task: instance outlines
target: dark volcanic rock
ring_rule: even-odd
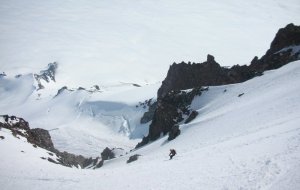
[[[289,24],[284,28],[280,28],[271,44],[270,48],[267,52],[266,55],[268,55],[273,54],[282,49],[291,46],[300,45],[300,26],[296,26],[292,23],[290,24]]]
[[[154,114],[157,107],[157,101],[156,101],[152,103],[151,99],[152,100],[151,98],[148,102],[148,107],[149,105],[148,111],[144,113],[140,121],[141,124],[143,124],[147,123],[153,119]]]
[[[170,92],[161,99],[158,101],[158,105],[154,115],[152,123],[150,124],[149,133],[150,140],[156,140],[159,136],[160,138],[161,134],[166,135],[171,129],[174,125],[184,120],[183,118],[183,114],[188,115],[190,114],[189,106],[196,95],[201,95],[201,88],[196,88],[189,92],[183,91],[172,91]]]
[[[179,123],[184,121],[184,115],[188,116],[191,112],[189,107],[191,103],[195,96],[201,95],[202,91],[207,90],[199,87],[189,91],[172,91],[159,100],[157,104],[157,108],[155,111],[152,122],[149,128],[149,132],[148,136],[143,138],[142,142],[141,142],[135,147],[138,148],[146,144],[151,141],[153,141],[160,137],[161,135],[165,135],[169,133],[173,126],[177,125]]]
[[[128,160],[127,159],[127,163],[130,163],[139,159],[137,158],[142,155],[136,154],[131,156],[130,156]]]
[[[213,56],[209,55],[207,57],[207,61],[199,64],[181,63],[171,65],[165,79],[162,83],[162,85],[158,91],[158,99],[163,97],[172,90],[180,90],[189,89],[201,86],[211,86],[229,84],[243,82],[256,76],[260,76],[264,71],[278,68],[290,62],[300,59],[300,48],[294,49],[295,47],[300,45],[300,26],[295,26],[294,24],[290,24],[279,30],[269,49],[263,57],[259,60],[257,56],[252,60],[250,66],[243,65],[243,66],[236,65],[230,68],[221,67],[215,60]]]
[[[189,89],[202,86],[215,85],[219,85],[224,84],[224,80],[228,80],[226,69],[221,67],[214,59],[211,55],[207,55],[207,61],[203,63],[199,64],[192,64],[183,62],[178,64],[174,63],[174,64],[170,66],[169,70],[166,77],[158,91],[158,99],[162,98],[170,92],[170,91],[175,90],[175,91]]]
[[[89,166],[95,166],[100,159],[99,157],[95,158],[96,159],[90,158],[86,158],[81,155],[76,155],[63,151],[65,152],[59,152],[59,151],[56,153],[59,158],[58,161],[58,163],[69,167],[76,166],[76,167],[80,166],[81,168],[85,168]]]
[[[194,88],[202,86],[209,86],[222,85],[240,82],[247,80],[255,76],[255,72],[251,71],[247,66],[241,66],[237,65],[229,69],[230,68],[221,67],[215,60],[213,56],[209,55],[207,57],[207,61],[202,63],[192,64],[183,62],[178,64],[175,63],[172,65],[170,67],[166,77],[158,91],[158,99],[162,98],[169,92],[173,90],[182,90]]]
[[[27,138],[30,143],[35,144],[40,147],[48,150],[53,151],[55,150],[51,137],[48,131],[43,129],[37,128],[30,130],[31,135]]]
[[[191,111],[187,108],[190,103],[182,107],[179,96],[176,95],[179,91],[188,89],[197,88],[204,86],[210,86],[230,84],[243,82],[252,78],[263,75],[264,70],[276,69],[290,62],[300,59],[300,26],[295,26],[294,24],[290,24],[279,30],[269,49],[264,56],[259,59],[256,55],[249,66],[245,65],[242,66],[236,65],[230,68],[222,67],[217,63],[212,55],[207,55],[207,61],[197,64],[188,62],[188,63],[183,62],[178,64],[175,63],[170,66],[166,77],[158,91],[157,96],[158,105],[154,113],[152,122],[149,128],[149,135],[142,140],[136,147],[137,148],[146,144],[151,141],[155,140],[162,135],[166,135],[172,128],[174,126],[183,120],[182,113],[189,115],[189,117],[185,122],[189,122],[197,116],[198,112],[185,113],[186,110]],[[238,96],[241,97],[243,93]]]
[[[199,113],[196,111],[194,109],[186,120],[185,123],[186,124],[190,122],[195,119],[198,115]]]
[[[85,168],[89,166],[92,167],[99,167],[100,158],[98,157],[94,159],[92,158],[86,158],[80,155],[76,155],[66,152],[61,152],[56,149],[55,148],[51,139],[51,137],[48,131],[40,128],[32,129],[29,128],[29,124],[24,119],[13,116],[3,115],[1,116],[4,120],[4,122],[0,122],[0,128],[5,128],[11,130],[13,135],[17,137],[18,135],[26,138],[29,143],[33,144],[34,147],[41,147],[54,153],[47,153],[52,156],[55,154],[58,158],[56,161],[52,158],[48,158],[47,160],[54,163],[69,167],[74,167],[72,166],[78,167]]]
[[[101,154],[102,161],[103,160],[107,160],[115,158],[115,154],[114,154],[112,149],[110,149],[107,147],[106,147]]]
[[[181,132],[178,125],[176,125],[172,127],[169,133],[169,134],[168,140],[171,141],[169,140],[173,140],[178,136],[179,136]]]
[[[270,46],[270,48],[266,53],[266,54],[259,59],[256,55],[251,62],[250,68],[258,72],[262,72],[267,70],[276,69],[290,62],[295,61],[300,59],[300,26],[295,26],[293,23],[289,24],[284,28],[281,28],[277,33],[275,37]],[[298,46],[298,48],[294,48]]]

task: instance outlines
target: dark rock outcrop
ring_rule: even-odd
[[[140,121],[141,124],[143,124],[147,123],[152,120],[153,117],[156,109],[157,107],[157,101],[154,101],[152,104],[152,99],[151,99],[147,101],[148,111],[144,113]]]
[[[230,84],[243,82],[257,76],[262,76],[264,71],[272,69],[276,69],[290,62],[300,59],[300,26],[296,26],[293,24],[288,24],[286,27],[279,30],[271,44],[270,48],[262,58],[255,57],[249,66],[245,65],[242,66],[236,65],[230,68],[226,67],[222,67],[217,63],[212,55],[208,55],[206,61],[202,63],[187,63],[183,62],[178,64],[175,63],[170,66],[166,77],[158,91],[157,96],[157,100],[158,104],[153,116],[152,122],[149,128],[149,135],[142,140],[136,147],[142,146],[156,139],[162,135],[166,135],[172,128],[174,126],[183,120],[182,115],[176,110],[181,110],[180,112],[185,113],[185,109],[180,106],[180,102],[175,94],[182,90],[197,88],[204,86],[210,86]],[[199,114],[196,112],[192,112],[192,114],[188,113],[189,117],[185,122],[189,122]],[[189,104],[185,104],[186,108]],[[243,95],[242,93],[239,97]]]
[[[184,122],[184,116],[189,116],[192,111],[189,107],[195,96],[201,95],[202,91],[207,89],[199,87],[189,91],[172,91],[159,100],[157,104],[157,108],[155,111],[152,122],[149,128],[149,132],[148,136],[144,137],[142,141],[135,147],[138,148],[146,144],[150,141],[153,141],[157,139],[162,135],[168,134],[171,129],[180,122]]]
[[[284,28],[280,28],[271,44],[270,48],[267,52],[266,54],[267,56],[275,53],[287,47],[293,46],[300,45],[300,26],[296,26],[292,23],[290,23]]]
[[[156,110],[154,116],[152,123],[150,125],[149,134],[150,140],[156,140],[161,134],[166,135],[171,129],[174,125],[184,120],[183,115],[189,115],[191,111],[189,108],[190,105],[195,96],[197,96],[201,95],[201,88],[199,87],[200,88],[196,88],[191,91],[172,91],[170,92],[161,99],[158,101],[158,105]]]
[[[262,72],[267,70],[276,69],[290,62],[295,61],[300,59],[300,26],[295,26],[293,23],[289,24],[284,28],[279,29],[279,30],[276,35],[270,46],[270,48],[259,60],[257,56],[252,59],[251,63],[250,68],[258,72]]]
[[[193,110],[189,116],[184,123],[186,124],[192,121],[193,120],[197,117],[199,113],[197,111]]]
[[[179,136],[181,132],[178,125],[176,125],[172,127],[169,133],[169,134],[168,140],[171,141],[169,140],[173,140],[178,136]]]
[[[103,166],[103,160],[101,165],[101,159],[98,157],[94,159],[92,158],[86,158],[80,155],[76,155],[66,152],[61,152],[57,150],[54,146],[50,135],[48,131],[43,129],[38,128],[34,129],[30,129],[29,124],[24,119],[20,118],[14,116],[2,115],[4,122],[0,122],[0,128],[5,128],[11,130],[13,135],[17,137],[17,136],[21,136],[26,138],[29,143],[33,144],[34,147],[40,147],[52,152],[48,154],[52,156],[55,154],[58,158],[55,160],[49,157],[47,160],[53,163],[60,164],[64,166],[71,167],[75,166],[76,167],[86,168],[87,167],[97,168]]]
[[[63,86],[65,87],[60,88],[57,93],[54,97],[54,98],[58,96],[65,91],[71,91],[73,90],[69,90],[67,86]]]
[[[174,63],[170,67],[166,77],[158,91],[158,99],[163,97],[172,90],[180,90],[189,89],[201,86],[211,86],[229,84],[243,82],[256,76],[260,76],[264,71],[278,68],[290,62],[300,59],[300,35],[300,26],[296,26],[293,24],[288,24],[286,27],[279,30],[271,44],[270,48],[265,55],[260,58],[256,57],[252,60],[250,66],[244,65],[243,66],[237,65],[230,68],[221,67],[215,60],[213,56],[209,55],[207,57],[207,61],[202,63],[196,64],[187,63],[183,62],[178,64]]]
[[[38,74],[34,74],[34,78],[35,78],[38,84],[38,88],[37,90],[43,89],[45,87],[42,84],[42,80],[43,80],[48,83],[52,80],[53,81],[55,82],[55,76],[58,65],[55,61],[54,63],[49,63],[47,69],[45,70],[40,71],[40,73]]]
[[[137,154],[133,154],[135,155],[130,156],[128,160],[127,159],[127,163],[130,163],[139,159],[137,158],[142,155]]]
[[[107,160],[115,158],[115,153],[114,155],[113,149],[111,149],[107,147],[106,147],[101,154],[102,161],[103,160]]]
[[[174,63],[170,67],[166,77],[158,91],[158,99],[160,99],[167,95],[170,91],[175,90],[175,91],[189,89],[196,87],[202,86],[215,85],[221,85],[225,83],[230,80],[227,76],[226,68],[222,68],[214,59],[211,55],[207,55],[207,61],[202,63],[203,64],[187,63],[183,62],[178,64]]]
[[[50,135],[48,131],[43,129],[37,128],[30,130],[30,134],[27,138],[28,142],[29,142],[47,150],[54,151],[56,151],[56,149],[55,149]]]
[[[57,97],[64,92],[68,92],[81,91],[85,91],[89,93],[93,93],[100,92],[100,87],[97,85],[92,86],[88,91],[87,89],[83,87],[78,87],[77,89],[71,88],[73,89],[70,89],[66,86],[64,86],[58,90],[55,96],[53,97],[55,98]]]

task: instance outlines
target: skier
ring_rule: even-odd
[[[175,149],[170,149],[170,155],[169,153],[170,159],[171,160],[176,154],[176,153]]]

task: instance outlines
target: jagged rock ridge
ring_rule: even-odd
[[[55,77],[56,71],[58,67],[58,66],[57,62],[52,62],[54,63],[49,63],[47,69],[45,70],[40,71],[40,74],[34,74],[34,78],[35,78],[38,84],[38,88],[37,90],[43,89],[45,87],[42,84],[42,80],[43,80],[48,83],[51,81],[55,82]]]
[[[162,85],[158,91],[158,98],[161,98],[167,94],[170,90],[182,90],[202,86],[209,86],[229,84],[243,82],[261,74],[267,70],[276,69],[290,62],[295,61],[300,59],[300,26],[296,26],[293,24],[288,24],[286,27],[279,30],[271,44],[270,48],[262,58],[255,57],[249,66],[245,65],[242,66],[236,65],[230,68],[222,67],[216,62],[213,56],[209,55],[207,57],[207,61],[199,64],[187,62],[189,63],[182,62],[178,64],[175,63],[170,66],[167,76],[162,83]]]
[[[154,113],[152,121],[149,128],[149,135],[143,138],[142,142],[136,146],[139,147],[146,144],[150,141],[157,139],[162,133],[164,135],[173,130],[171,129],[180,121],[176,121],[178,116],[173,107],[177,107],[178,102],[174,101],[177,98],[171,94],[177,91],[195,88],[199,88],[202,86],[210,86],[230,84],[243,82],[257,76],[261,76],[264,71],[278,68],[293,61],[300,60],[300,26],[296,26],[293,24],[288,24],[286,27],[279,30],[271,44],[270,48],[262,58],[255,57],[249,66],[245,65],[242,66],[236,65],[230,68],[222,67],[217,63],[212,55],[207,55],[207,61],[198,64],[189,62],[187,63],[183,62],[178,64],[174,63],[170,67],[166,77],[158,91],[157,95],[158,99],[158,105]],[[194,112],[187,121],[189,122],[199,114]]]

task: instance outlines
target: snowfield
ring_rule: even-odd
[[[0,7],[0,72],[5,72],[9,75],[15,75],[21,73],[40,71],[47,63],[57,61],[60,65],[57,81],[64,85],[76,87],[81,86],[89,87],[96,84],[103,85],[115,84],[119,82],[132,82],[140,84],[150,84],[163,80],[170,64],[174,62],[189,61],[201,62],[206,59],[207,54],[214,55],[219,63],[226,66],[249,64],[253,57],[263,55],[279,29],[292,22],[296,24],[300,23],[300,0],[254,0],[250,1],[230,0],[225,1],[195,0],[133,0],[127,1],[105,0],[78,0],[74,1],[48,0],[1,0]]]
[[[0,115],[13,115],[23,118],[30,123],[30,128],[42,128],[49,131],[55,147],[59,150],[90,157],[98,157],[105,147],[117,148],[118,154],[123,156],[105,162],[103,167],[96,170],[69,168],[51,163],[42,158],[52,156],[50,152],[27,143],[25,139],[14,137],[9,130],[0,129],[0,190],[76,189],[105,190],[128,190],[137,189],[150,190],[181,189],[231,190],[258,189],[293,190],[300,189],[300,61],[293,62],[279,69],[266,72],[261,76],[243,83],[223,86],[212,86],[199,97],[194,98],[191,108],[199,112],[197,118],[190,123],[180,125],[181,135],[171,142],[167,141],[167,137],[163,137],[137,150],[131,151],[143,137],[147,136],[150,122],[141,125],[140,119],[148,109],[144,101],[156,100],[157,92],[172,62],[203,62],[208,54],[213,55],[222,66],[227,66],[249,64],[253,57],[263,55],[268,48],[278,29],[292,23],[300,25],[300,0],[277,0],[251,1],[229,0],[225,1],[193,0],[133,0],[127,1],[105,0],[50,0],[0,0]],[[58,62],[54,80],[44,82],[41,71],[47,71],[46,64]],[[168,156],[170,148],[175,148],[178,154],[170,161]],[[140,155],[137,161],[127,164],[126,161],[134,154]],[[34,74],[41,75],[40,82],[45,88],[40,90]],[[293,54],[299,50],[299,46],[291,46]],[[0,122],[4,122],[1,116]]]
[[[5,137],[0,143],[1,156],[0,161],[0,179],[1,189],[93,189],[97,190],[104,189],[120,189],[124,190],[141,189],[162,189],[219,189],[223,190],[236,189],[253,189],[292,190],[300,188],[300,125],[300,84],[300,61],[296,61],[276,70],[266,72],[263,76],[238,84],[211,87],[199,97],[195,98],[191,106],[199,112],[198,117],[190,123],[181,126],[182,134],[173,141],[168,142],[167,137],[163,137],[158,140],[127,155],[105,162],[102,168],[95,170],[87,170],[68,168],[39,159],[48,152],[39,148],[37,149],[23,140],[13,137],[8,131],[1,129],[0,135]],[[126,165],[126,160],[133,154],[141,155],[137,161]],[[169,148],[175,148],[178,154],[172,160],[168,159]]]
[[[46,85],[46,89],[36,91],[36,85],[32,74],[28,75],[17,78],[5,77],[0,80],[0,115],[9,114],[24,118],[29,122],[31,128],[42,128],[48,130],[57,149],[71,152],[76,154],[97,157],[105,147],[116,148],[121,148],[127,151],[133,149],[143,136],[147,135],[149,123],[145,124],[140,124],[140,119],[148,107],[140,106],[140,103],[155,97],[160,84],[147,85],[143,87],[136,87],[131,84],[121,84],[116,86],[104,87],[101,91],[91,92],[84,90],[73,89],[72,91],[65,90],[56,96],[58,88],[55,83]]]

